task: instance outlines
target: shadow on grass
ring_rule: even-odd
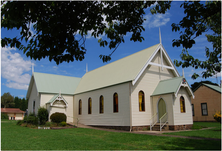
[[[173,140],[164,142],[168,145],[162,145],[158,147],[162,150],[221,150],[221,141],[209,140],[200,140],[188,139],[176,138]],[[204,145],[204,149],[203,147]]]

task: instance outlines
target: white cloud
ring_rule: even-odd
[[[144,17],[146,20],[143,25],[144,25],[144,27],[152,28],[157,27],[158,27],[168,24],[166,23],[170,21],[170,15],[168,12],[164,14],[156,14],[152,15],[150,12],[149,14],[144,16]]]
[[[27,90],[28,89],[28,85],[30,81],[31,75],[24,72],[27,72],[31,70],[31,61],[28,61],[24,60],[20,54],[16,52],[12,52],[17,50],[15,48],[5,47],[3,48],[1,48],[1,73],[2,78],[6,79],[7,81],[7,83],[3,84],[10,88]]]

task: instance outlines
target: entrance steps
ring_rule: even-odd
[[[160,123],[156,123],[152,128],[152,131],[160,131]],[[168,123],[163,126],[161,131],[168,131],[169,130],[169,126]]]

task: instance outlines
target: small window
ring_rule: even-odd
[[[33,102],[33,114],[35,114],[35,99]]]
[[[201,103],[202,116],[207,116],[208,114],[207,107],[207,103]]]
[[[145,111],[145,98],[144,93],[145,92],[141,91],[139,93],[139,111]]]
[[[82,102],[80,98],[79,103],[79,115],[83,114],[82,113]]]
[[[104,98],[101,94],[100,99],[100,113],[104,113]]]
[[[118,94],[116,93],[114,93],[113,98],[113,112],[118,112]]]
[[[194,117],[194,104],[192,104],[192,114]]]
[[[88,100],[88,114],[91,114],[92,112],[92,99],[90,97]]]
[[[180,105],[181,113],[185,113],[185,101],[183,96],[181,96],[180,99]]]

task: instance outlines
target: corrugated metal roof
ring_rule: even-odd
[[[1,112],[4,113],[26,113],[18,108],[1,108]]]
[[[202,83],[204,85],[220,93],[221,93],[221,87],[214,85]]]
[[[40,73],[34,72],[33,74],[35,82],[36,82],[37,91],[40,93],[58,93],[61,91],[62,95],[63,94],[73,95],[81,79],[82,78],[80,78],[65,76],[50,74]]]
[[[182,81],[183,77],[177,77],[175,78],[169,79],[160,81],[153,93],[152,96],[163,94],[174,93],[176,93],[179,88]]]
[[[153,46],[138,52],[126,57],[106,65],[86,73],[82,78],[75,92],[75,94],[76,94],[93,90],[113,85],[130,81],[134,80],[135,78],[141,70],[145,65],[148,60],[155,51],[160,44],[157,44]]]

